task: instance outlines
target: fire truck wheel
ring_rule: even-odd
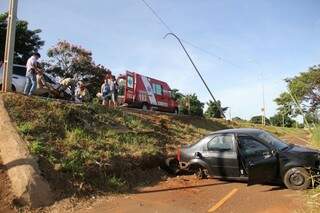
[[[143,104],[142,106],[142,110],[145,111],[149,110],[148,109],[148,108],[147,104]]]

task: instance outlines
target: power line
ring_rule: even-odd
[[[224,61],[224,62],[229,64],[237,68],[242,69],[241,66],[237,65],[237,64],[218,55],[213,53],[212,52],[205,49],[196,45],[191,42],[184,39],[181,39],[182,41],[190,46],[203,52],[209,55],[218,59],[219,60]],[[156,11],[151,5],[144,0],[141,0],[145,5],[153,14],[160,22],[170,33],[174,33],[174,32],[170,27],[164,20]]]
[[[152,5],[148,4],[145,0],[141,0],[150,10],[154,15],[163,25],[170,33],[173,33],[173,31],[166,23],[158,14],[151,6]]]
[[[192,46],[192,47],[197,49],[207,54],[227,63],[237,68],[242,69],[242,67],[236,64],[229,60],[225,59],[224,58],[209,51],[205,49],[195,45],[192,43],[183,39],[182,40],[182,41],[190,46]]]

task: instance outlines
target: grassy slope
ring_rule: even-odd
[[[63,191],[67,188],[71,191],[82,189],[82,191],[98,190],[106,191],[122,189],[126,190],[144,182],[152,176],[158,178],[162,175],[150,169],[158,166],[164,156],[173,153],[178,145],[193,142],[208,132],[233,127],[249,127],[262,128],[262,126],[248,123],[232,123],[221,120],[211,120],[198,117],[178,116],[172,116],[156,113],[144,113],[133,110],[109,110],[98,104],[82,105],[67,104],[54,101],[49,101],[35,97],[29,98],[15,94],[2,95],[6,107],[12,119],[16,122],[17,128],[27,143],[32,154],[38,157],[41,170],[52,185],[54,189]],[[288,132],[297,136],[305,132],[301,130],[291,130],[287,128],[266,127],[267,130],[281,137]]]
[[[318,212],[320,208],[320,188],[318,185],[318,187],[312,190],[307,193],[307,203],[309,204],[310,208],[310,212]],[[312,134],[311,143],[313,147],[320,149],[320,126],[318,126],[313,129]]]
[[[177,117],[155,114],[143,114],[127,110],[109,110],[98,104],[82,105],[67,104],[54,101],[44,100],[36,97],[28,98],[24,96],[15,94],[2,95],[6,107],[12,119],[16,122],[17,128],[27,143],[31,153],[39,158],[40,167],[45,176],[56,190],[70,189],[97,190],[107,191],[122,188],[129,188],[144,181],[149,168],[153,168],[159,165],[163,156],[173,151],[178,144],[192,142],[207,132],[230,127],[226,124],[216,121],[199,118]]]

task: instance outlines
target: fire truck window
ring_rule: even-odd
[[[131,76],[127,76],[127,87],[129,88],[133,88],[133,77]]]
[[[154,84],[152,85],[153,87],[153,92],[158,95],[162,95],[163,93],[162,86],[158,84]]]

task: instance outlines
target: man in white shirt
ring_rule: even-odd
[[[42,56],[38,53],[34,53],[28,60],[26,65],[27,69],[26,76],[26,82],[24,92],[25,95],[32,95],[37,86],[36,73],[37,75],[37,67],[38,59]]]

